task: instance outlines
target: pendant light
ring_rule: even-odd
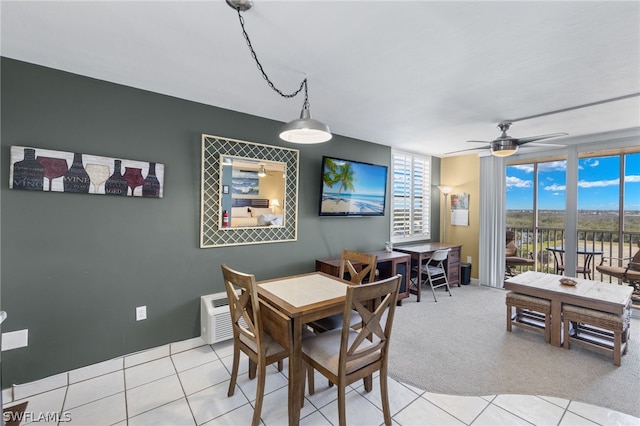
[[[259,61],[250,41],[249,37],[245,29],[244,22],[241,12],[248,10],[253,6],[252,0],[226,0],[228,5],[237,11],[243,35],[259,70],[264,78],[272,89],[284,98],[292,98],[297,95],[304,89],[305,97],[299,119],[296,119],[284,125],[279,135],[282,140],[289,142],[303,144],[313,144],[329,141],[332,137],[329,127],[325,124],[317,120],[311,118],[310,109],[310,105],[308,99],[308,84],[306,76],[296,91],[290,94],[286,94],[279,90],[268,77]]]

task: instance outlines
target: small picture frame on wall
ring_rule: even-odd
[[[222,188],[222,193],[225,194],[229,194],[229,185],[223,185]]]

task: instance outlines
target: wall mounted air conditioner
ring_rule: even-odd
[[[208,344],[212,344],[233,338],[233,332],[228,304],[228,299],[225,291],[220,293],[206,295],[201,297],[201,338]]]

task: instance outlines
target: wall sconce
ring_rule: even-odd
[[[446,242],[446,211],[448,195],[449,194],[451,193],[453,188],[448,186],[442,185],[438,185],[437,187],[442,194],[444,195],[443,214],[443,224],[442,233],[443,237],[442,242]]]
[[[269,205],[272,209],[272,211],[275,215],[277,213],[277,209],[280,205],[279,200],[277,199],[271,199]]]

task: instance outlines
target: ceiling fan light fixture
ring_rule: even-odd
[[[317,120],[311,118],[308,105],[304,105],[300,117],[284,125],[281,130],[279,137],[283,140],[289,142],[303,144],[312,144],[321,143],[329,141],[332,137],[329,127],[325,124]]]
[[[514,140],[510,140],[495,142],[491,144],[491,155],[498,157],[506,157],[510,156],[514,154],[518,151],[518,145]]]

